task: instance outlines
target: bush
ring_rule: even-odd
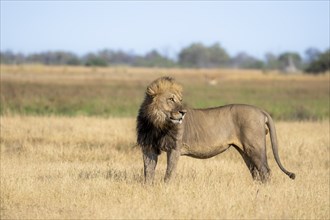
[[[320,54],[319,58],[312,62],[310,64],[305,70],[307,73],[316,74],[322,73],[330,70],[330,49],[328,49],[328,50],[321,54]]]
[[[87,66],[98,66],[105,67],[109,64],[103,59],[98,57],[94,57],[89,59],[88,59],[85,64]]]

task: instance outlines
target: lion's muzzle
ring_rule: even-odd
[[[176,112],[172,112],[170,118],[171,122],[175,124],[181,124],[183,120],[185,115],[187,112],[188,111],[183,109],[181,110],[180,110]]]

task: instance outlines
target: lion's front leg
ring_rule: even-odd
[[[164,181],[166,182],[166,183],[170,181],[173,176],[174,176],[177,165],[177,163],[179,159],[180,155],[180,151],[175,149],[172,149],[167,152],[167,167]]]
[[[144,171],[145,183],[149,184],[153,183],[155,173],[155,169],[157,164],[158,159],[158,155],[156,151],[153,149],[143,149],[143,155],[144,167]]]

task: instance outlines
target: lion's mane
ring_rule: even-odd
[[[163,77],[157,80],[156,80],[149,85],[146,91],[144,100],[140,107],[137,119],[137,142],[143,149],[148,150],[154,149],[157,154],[161,154],[161,150],[166,151],[176,146],[176,140],[178,129],[174,124],[170,123],[164,119],[158,107],[158,101],[157,96],[161,96],[165,91],[171,91],[177,94],[181,94],[183,88],[178,84],[170,77]]]

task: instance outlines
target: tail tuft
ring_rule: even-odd
[[[291,173],[287,175],[292,179],[295,179],[296,175],[293,173]]]

